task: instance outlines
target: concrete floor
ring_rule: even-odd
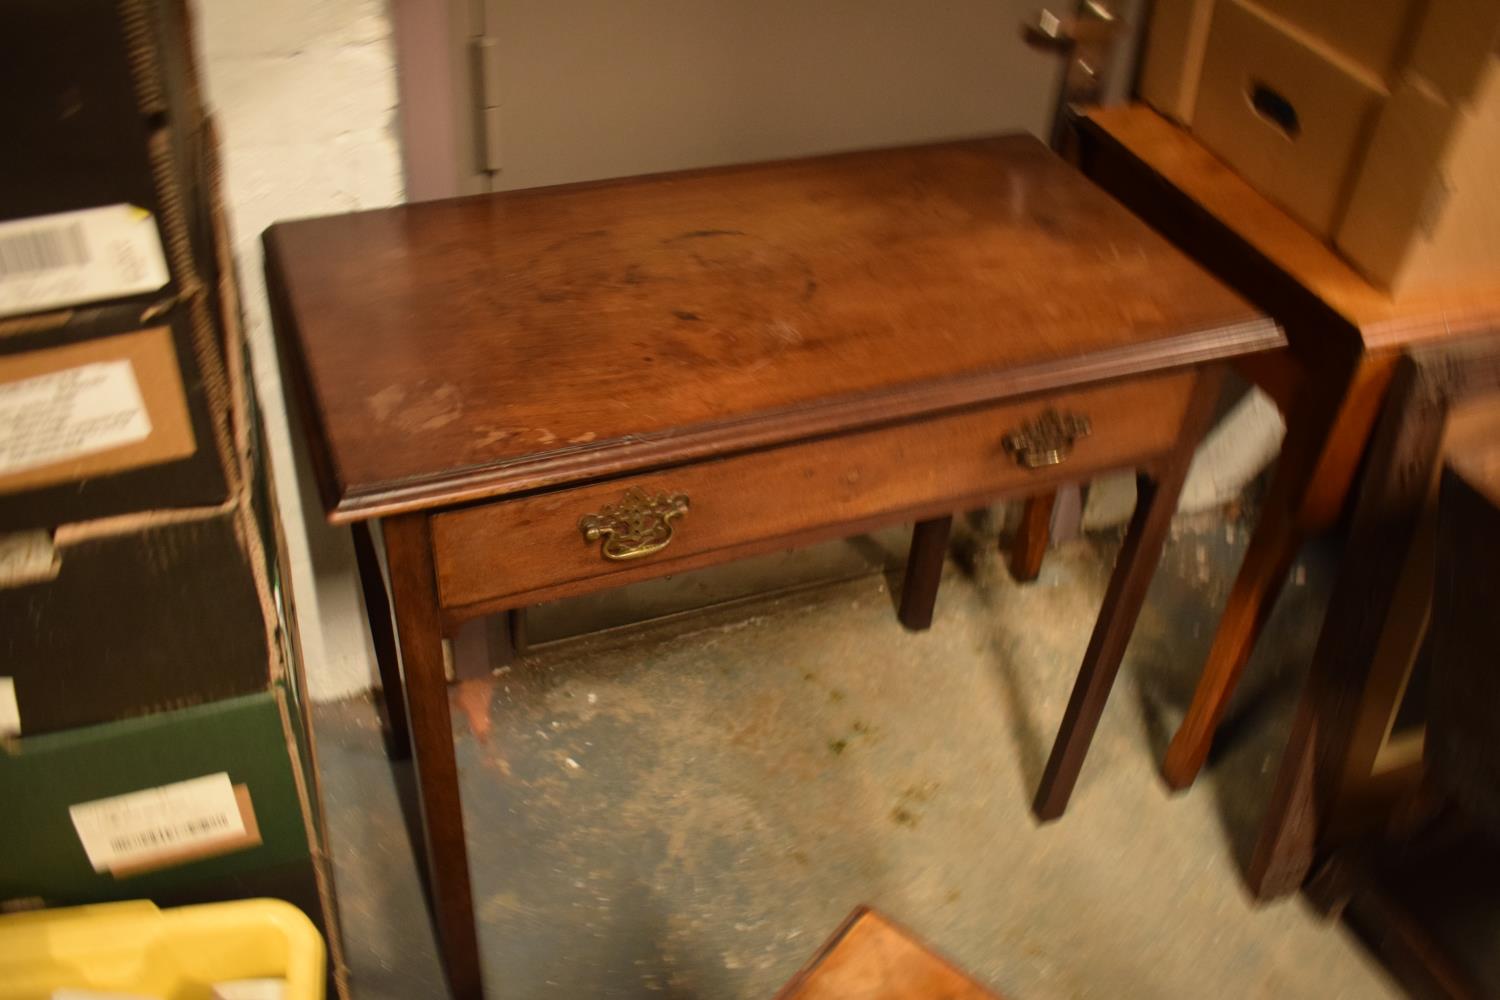
[[[492,997],[769,998],[856,903],[874,903],[1013,1000],[1095,997],[1382,997],[1400,994],[1342,927],[1321,921],[1299,900],[1254,907],[1241,876],[1315,632],[1326,573],[1299,563],[1246,680],[1222,753],[1190,793],[1170,797],[1154,768],[1188,697],[1246,534],[1235,522],[1204,516],[1179,523],[1068,815],[1041,828],[1028,809],[1105,583],[1118,536],[1092,537],[1053,550],[1037,584],[1011,582],[984,519],[958,537],[930,633],[906,634],[894,619],[890,578],[880,575],[543,649],[454,692],[455,727],[486,972]],[[441,996],[439,971],[397,791],[410,777],[383,759],[374,706],[365,699],[318,708],[319,749],[355,997],[400,999]]]

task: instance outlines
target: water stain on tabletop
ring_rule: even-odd
[[[463,410],[461,394],[457,386],[447,382],[435,384],[423,379],[410,394],[404,385],[391,385],[371,395],[367,401],[367,406],[376,422],[406,433],[438,429],[459,420]]]

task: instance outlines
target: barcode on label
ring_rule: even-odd
[[[37,229],[0,237],[0,277],[87,266],[90,259],[82,223],[73,223],[65,226],[46,229]]]
[[[175,825],[167,825],[112,838],[110,842],[111,849],[118,854],[148,850],[153,851],[173,847],[205,837],[229,831],[230,823],[228,816],[216,815]]]

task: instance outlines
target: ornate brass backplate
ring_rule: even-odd
[[[690,507],[687,495],[660,493],[651,497],[639,489],[631,487],[619,502],[606,506],[597,513],[584,515],[579,521],[579,528],[586,542],[602,540],[601,553],[605,560],[624,561],[648,556],[665,548],[673,538],[673,520],[685,514]]]
[[[1033,420],[1025,422],[1019,429],[1007,433],[1003,440],[1004,449],[1013,456],[1019,465],[1028,468],[1038,468],[1059,464],[1068,457],[1076,440],[1091,435],[1091,424],[1088,417],[1072,413],[1062,413],[1050,408]]]

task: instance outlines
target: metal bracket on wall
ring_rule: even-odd
[[[1113,6],[1104,0],[1080,0],[1074,15],[1061,16],[1048,9],[1040,10],[1034,21],[1023,24],[1023,38],[1031,47],[1058,53],[1067,59],[1061,90],[1054,112],[1050,143],[1053,147],[1066,155],[1071,145],[1071,120],[1074,107],[1100,103],[1118,35],[1126,25],[1117,15]]]

